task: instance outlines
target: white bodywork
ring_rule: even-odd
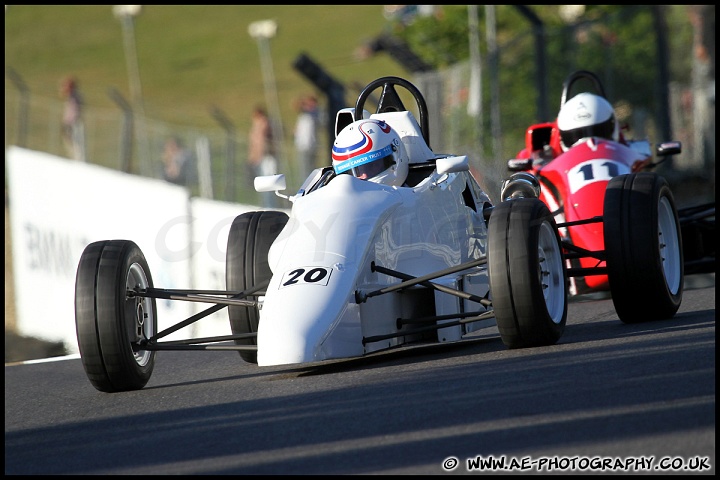
[[[466,157],[448,157],[437,160],[420,135],[411,112],[378,115],[400,131],[413,163],[435,161],[437,168],[414,187],[391,187],[358,179],[348,174],[337,175],[328,184],[306,194],[302,188],[294,198],[289,221],[270,248],[268,259],[273,274],[261,305],[257,341],[259,366],[313,362],[335,358],[354,357],[414,340],[408,336],[385,338],[363,343],[364,338],[400,332],[397,319],[427,315],[441,315],[479,309],[478,305],[466,306],[467,301],[449,294],[417,286],[357,301],[362,295],[402,281],[397,278],[372,270],[373,264],[418,277],[452,267],[486,255],[487,231],[481,208],[491,203],[469,172]],[[431,280],[436,283],[482,296],[488,293],[487,275],[483,269],[471,269]],[[439,329],[436,335],[438,341],[454,341],[481,326],[471,323]],[[308,179],[319,176],[316,170]]]

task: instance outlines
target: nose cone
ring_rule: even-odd
[[[323,282],[297,283],[280,288],[280,286],[288,283],[283,275],[274,276],[268,287],[260,314],[257,342],[258,348],[258,366],[265,366],[308,363],[335,358],[343,358],[361,355],[363,350],[359,308],[354,301],[354,269],[348,273],[337,263],[332,269],[328,269],[327,286]],[[296,267],[289,270],[296,279],[296,273],[303,267]],[[321,271],[321,267],[315,267],[310,270]]]
[[[340,283],[339,272],[333,272],[332,279],[327,286],[312,284],[294,284],[288,287],[277,288],[281,281],[274,277],[270,284],[261,310],[257,341],[258,347],[258,366],[264,366],[305,363],[322,360],[322,343],[332,331],[346,303],[346,295],[333,295],[338,291],[332,286]]]
[[[295,328],[285,322],[265,322],[265,325],[261,320],[258,332],[258,366],[267,366],[307,363],[315,360],[313,354],[318,339],[313,338],[304,328]]]
[[[273,275],[267,288],[260,314],[257,341],[259,366],[295,364],[361,355],[363,351],[359,309],[354,296],[358,275],[369,273],[369,263],[366,259],[379,226],[402,201],[397,192],[370,182],[359,181],[350,175],[339,175],[326,186],[296,200],[288,224],[271,248],[268,258]]]

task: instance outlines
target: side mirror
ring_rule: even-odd
[[[257,192],[269,192],[282,190],[286,190],[286,180],[284,174],[276,174],[278,175],[259,176],[254,179],[254,187]]]
[[[533,158],[528,158],[526,159],[510,159],[507,163],[509,171],[517,172],[531,170],[533,165]]]
[[[677,141],[672,141],[670,142],[665,142],[658,144],[656,152],[658,156],[665,156],[679,154],[682,152],[681,142]]]
[[[467,171],[469,170],[469,165],[467,156],[452,156],[441,158],[436,160],[436,168],[439,175],[456,172]]]

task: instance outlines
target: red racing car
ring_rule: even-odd
[[[555,121],[530,126],[526,131],[525,148],[518,153],[517,157],[508,161],[508,169],[514,173],[502,184],[501,200],[520,197],[539,197],[554,214],[561,236],[570,279],[570,294],[581,294],[596,291],[610,290],[604,254],[606,233],[602,222],[588,220],[603,217],[605,193],[611,179],[626,174],[650,170],[660,163],[666,156],[681,153],[681,142],[664,142],[656,146],[654,154],[661,160],[655,160],[649,140],[625,140],[611,105],[606,99],[603,87],[597,76],[588,71],[580,70],[571,74],[563,84],[560,113]],[[681,227],[683,244],[685,274],[715,271],[714,203],[677,210]],[[583,92],[572,95],[571,90],[581,82],[592,85],[594,93]]]

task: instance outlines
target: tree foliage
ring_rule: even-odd
[[[625,106],[620,113],[628,115],[640,112],[644,118],[655,118],[659,113],[658,96],[663,93],[659,68],[662,61],[670,73],[670,81],[685,83],[690,82],[692,43],[692,31],[685,6],[588,5],[574,18],[563,17],[560,5],[528,6],[528,13],[515,6],[495,6],[497,41],[499,52],[499,82],[501,86],[501,104],[503,131],[512,131],[519,143],[524,128],[535,122],[552,120],[558,111],[563,80],[573,71],[580,69],[593,71],[601,78],[607,95],[613,104]],[[405,41],[416,54],[436,69],[442,69],[469,58],[468,23],[469,8],[464,5],[435,6],[433,14],[420,15],[414,10],[390,19],[390,30]],[[550,118],[538,118],[536,106],[538,91],[537,24],[532,21],[532,13],[541,21],[549,114]],[[479,6],[477,10],[482,57],[487,58],[486,18],[487,7]],[[659,58],[659,41],[665,32],[669,53],[668,58]],[[667,27],[667,32],[660,31],[652,8],[657,8]],[[488,81],[483,81],[483,102],[489,102]]]

